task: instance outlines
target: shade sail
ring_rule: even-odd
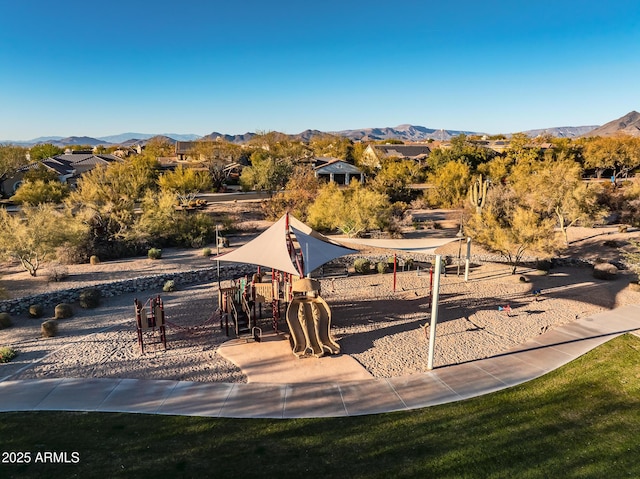
[[[297,275],[301,274],[290,254],[290,248],[302,254],[304,266],[303,276],[329,261],[338,257],[355,252],[355,250],[341,246],[329,240],[292,216],[284,214],[284,216],[253,240],[233,251],[215,257],[215,260],[258,265]]]

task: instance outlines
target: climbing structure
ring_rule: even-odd
[[[326,354],[336,354],[340,353],[340,347],[330,333],[331,321],[331,312],[329,306],[320,296],[320,282],[306,278],[293,283],[293,297],[290,303],[286,314],[286,318],[289,329],[293,352],[298,358],[307,357],[320,357]]]

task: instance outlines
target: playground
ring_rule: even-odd
[[[244,297],[252,301],[252,322],[244,332],[236,331],[237,322],[226,323],[219,311],[225,289],[242,293],[253,278],[249,276],[222,281],[193,285],[178,285],[174,292],[152,291],[106,298],[97,310],[76,310],[74,317],[59,321],[59,334],[52,338],[40,338],[40,322],[25,315],[14,317],[14,326],[1,331],[3,344],[19,351],[17,358],[1,366],[0,378],[105,377],[186,380],[204,382],[263,382],[286,383],[335,381],[402,376],[427,370],[431,277],[428,269],[399,268],[397,274],[377,273],[318,278],[315,290],[302,291],[306,305],[286,311],[294,298],[293,281],[278,281],[277,294],[281,299],[277,321],[273,321],[274,273],[270,268],[255,266],[255,273],[261,272],[257,295]],[[520,267],[517,275],[511,275],[507,264],[482,260],[471,264],[468,282],[464,277],[464,265],[460,275],[455,257],[460,245],[456,240],[433,251],[452,259],[441,282],[434,366],[438,367],[496,355],[557,326],[622,305],[640,303],[640,293],[628,289],[630,275],[621,272],[615,280],[595,280],[590,266],[558,265],[546,273],[527,266]],[[164,252],[162,262],[137,259],[109,262],[93,267],[77,264],[70,278],[87,282],[158,272],[212,266],[212,261],[199,255],[197,251],[177,250]],[[614,259],[615,249],[603,244],[638,236],[637,230],[619,234],[615,227],[591,229],[575,229],[572,246],[566,257]],[[137,330],[135,299],[143,305],[159,295],[162,302],[166,345],[154,329]],[[316,342],[299,326],[316,318],[324,324]],[[310,304],[327,304],[331,319]],[[365,249],[347,257],[348,262],[372,250]],[[16,281],[4,283],[26,288],[16,272]],[[152,310],[150,305],[145,313],[148,319]],[[292,335],[292,321],[298,322]],[[47,288],[60,286],[45,283]]]
[[[171,379],[207,382],[315,382],[399,376],[427,370],[427,342],[425,326],[430,308],[428,299],[429,275],[414,270],[398,274],[395,294],[392,274],[353,275],[348,277],[320,280],[323,298],[332,310],[332,334],[340,346],[340,354],[298,359],[293,353],[288,338],[272,333],[270,317],[258,322],[263,328],[263,342],[252,342],[227,336],[216,321],[207,321],[216,305],[216,283],[188,286],[169,293],[161,293],[167,321],[167,349],[159,344],[148,345],[143,356],[138,348],[133,303],[137,295],[141,301],[149,299],[133,293],[106,299],[98,309],[78,311],[74,317],[60,321],[58,337],[44,339],[39,336],[39,321],[26,317],[15,317],[13,327],[2,331],[3,341],[21,352],[14,360],[1,366],[3,378],[99,377]],[[629,291],[624,276],[612,281],[595,280],[588,267],[559,267],[545,276],[534,270],[523,269],[521,274],[512,277],[504,264],[486,263],[472,270],[469,283],[456,275],[454,269],[442,278],[435,367],[494,355],[558,325],[624,304],[640,303],[640,293]],[[279,328],[286,331],[286,320],[281,318]],[[498,309],[510,305],[510,311]]]

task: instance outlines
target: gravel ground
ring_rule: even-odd
[[[132,294],[106,299],[96,310],[86,310],[76,306],[74,318],[59,321],[59,335],[53,338],[40,338],[41,319],[32,319],[25,315],[13,318],[14,326],[0,331],[0,346],[11,346],[20,353],[13,361],[0,365],[0,379],[71,377],[106,377],[171,379],[207,382],[248,382],[240,369],[218,354],[218,347],[229,339],[212,317],[217,305],[217,285],[213,283],[179,288],[176,292],[162,294],[168,321],[168,349],[158,344],[149,345],[144,355],[140,354],[136,334]],[[456,275],[456,265],[450,265],[441,285],[434,366],[440,366],[473,360],[498,354],[555,327],[598,312],[627,304],[640,303],[640,293],[628,290],[630,275],[623,271],[612,281],[595,280],[589,267],[557,267],[546,275],[534,270],[520,269],[517,275],[511,275],[507,265],[495,263],[473,265],[469,283]],[[408,375],[426,370],[431,309],[429,298],[429,274],[411,271],[398,274],[395,293],[392,274],[353,275],[349,277],[322,280],[322,295],[332,309],[332,332],[341,345],[342,354],[350,355],[376,378]],[[2,282],[11,294],[35,293],[64,286],[73,287],[100,279],[105,281],[211,265],[198,251],[167,250],[162,261],[152,262],[143,258],[103,263],[97,267],[78,265],[71,267],[69,281],[49,284],[5,266]],[[576,230],[584,239],[576,240],[572,248],[582,258],[599,256],[607,259],[618,250],[603,247],[603,241],[624,241],[627,237],[608,232]],[[455,256],[458,244],[451,244],[437,252]],[[137,295],[143,302],[160,291]],[[266,332],[271,321],[265,319],[263,326]],[[278,329],[287,330],[283,318]],[[508,305],[512,311],[499,310]],[[542,289],[540,296],[532,293]]]

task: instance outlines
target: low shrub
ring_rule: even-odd
[[[38,304],[34,304],[29,306],[29,309],[28,313],[31,318],[38,318],[42,317],[44,313],[44,309],[42,305]]]
[[[65,303],[61,303],[56,305],[54,311],[54,319],[65,319],[69,318],[73,316],[73,310],[70,304]]]
[[[162,250],[158,248],[150,248],[148,251],[148,258],[154,260],[161,259],[162,255]]]
[[[2,329],[10,327],[13,325],[10,314],[6,312],[2,312],[1,314],[0,312],[0,329]]]
[[[92,255],[90,258],[90,263],[91,265],[95,265],[100,264],[100,260],[98,256],[96,255]]]
[[[46,320],[41,325],[41,331],[42,337],[53,337],[57,335],[58,329],[58,325],[57,321],[53,320]]]
[[[175,290],[175,281],[173,280],[167,280],[164,284],[162,289],[164,293],[165,292],[171,292]]]
[[[100,302],[101,295],[100,290],[94,288],[90,288],[81,291],[79,295],[79,303],[82,308],[89,309],[95,308],[99,306]]]
[[[379,274],[383,274],[387,272],[389,268],[388,265],[388,263],[382,262],[378,262],[376,266],[377,271]]]
[[[46,271],[46,275],[48,282],[59,282],[65,280],[69,275],[68,268],[64,265],[60,263],[51,263],[48,267]]]
[[[208,257],[211,256],[212,252],[211,248],[205,247],[207,248],[203,248],[202,253],[202,254],[204,257]]]
[[[369,260],[364,258],[357,258],[354,262],[354,269],[356,273],[364,274],[368,274],[371,270],[371,264]]]
[[[10,361],[14,358],[16,357],[17,353],[15,350],[9,347],[0,347],[0,363],[6,363]]]
[[[538,271],[542,271],[547,272],[552,269],[552,261],[548,259],[544,259],[542,260],[538,260],[536,263],[536,268]]]

